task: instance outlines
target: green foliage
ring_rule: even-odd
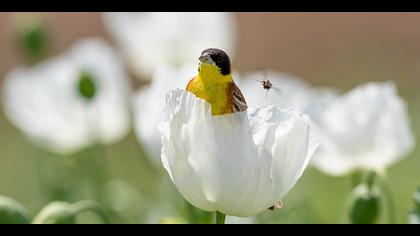
[[[4,196],[0,196],[0,224],[27,224],[30,222],[27,211],[23,205],[15,200],[11,198]]]
[[[416,209],[419,209],[420,211],[420,188],[419,188],[414,192],[413,197],[413,199]]]
[[[34,218],[33,223],[36,224],[75,224],[76,222],[76,213],[71,204],[64,202],[52,202],[42,209],[38,215]]]
[[[93,201],[82,201],[72,204],[65,202],[56,201],[50,203],[41,210],[38,215],[34,218],[33,223],[36,224],[77,224],[77,215],[84,211],[91,211],[96,213],[102,218],[105,223],[109,223],[108,219],[106,215],[100,205]]]
[[[410,224],[420,224],[420,188],[419,188],[414,192],[413,196],[414,208],[410,211],[409,218],[408,220]]]

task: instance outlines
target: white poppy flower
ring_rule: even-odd
[[[31,68],[20,68],[12,70],[6,77],[4,88],[4,96],[3,103],[5,112],[10,121],[21,130],[35,142],[47,148],[51,151],[62,154],[70,154],[97,142],[105,144],[116,142],[126,135],[130,127],[130,119],[128,99],[130,85],[121,60],[115,52],[103,40],[94,38],[80,41],[64,54],[46,61]]]
[[[234,55],[234,49],[237,31],[235,17],[230,13],[220,13],[202,12],[198,13],[188,12],[179,12],[175,13],[165,12],[136,13],[121,12],[117,13],[105,13],[103,18],[106,27],[114,38],[126,57],[131,68],[136,75],[143,78],[147,78],[153,74],[154,70],[163,64],[169,64],[179,66],[185,63],[196,63],[197,57],[204,49],[212,47],[219,48],[225,51],[230,55]]]
[[[150,84],[145,86],[138,91],[133,97],[134,125],[135,131],[138,139],[142,145],[147,155],[154,164],[161,166],[160,156],[161,148],[161,136],[157,127],[161,119],[161,117],[165,104],[165,94],[172,89],[181,88],[185,88],[189,80],[191,80],[197,73],[197,66],[189,65],[185,65],[180,68],[176,68],[172,66],[162,64],[155,72]]]
[[[408,117],[406,104],[404,100],[398,96],[395,86],[392,82],[381,83],[377,82],[372,82],[358,87],[343,95],[335,100],[324,110],[319,125],[322,131],[322,144],[318,152],[313,159],[314,164],[321,170],[332,175],[342,175],[358,170],[371,170],[382,171],[387,167],[404,157],[414,146],[414,139],[411,131]]]
[[[318,144],[311,131],[307,117],[289,110],[281,110],[272,106],[250,110],[243,112],[212,117],[210,104],[187,91],[179,89],[168,92],[163,119],[159,126],[162,134],[162,161],[172,180],[183,197],[195,206],[207,211],[216,211],[229,215],[245,217],[257,214],[269,208],[285,197],[301,176]]]

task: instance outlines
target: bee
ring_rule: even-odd
[[[253,80],[260,82],[262,84],[263,88],[263,89],[267,90],[266,93],[266,99],[268,95],[268,92],[272,89],[274,89],[280,91],[282,90],[274,86],[273,85],[269,79],[267,79],[267,72],[265,72],[264,75],[264,79],[260,80],[256,79]]]

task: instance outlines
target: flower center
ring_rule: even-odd
[[[78,87],[78,91],[81,96],[85,99],[89,101],[91,101],[94,97],[97,91],[96,87],[95,80],[92,74],[88,72],[83,70],[80,74],[79,76]]]

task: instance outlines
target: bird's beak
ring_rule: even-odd
[[[206,64],[214,64],[214,62],[208,53],[206,53],[202,54],[199,58],[200,62]]]

